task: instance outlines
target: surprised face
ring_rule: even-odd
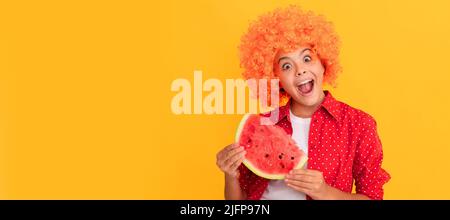
[[[291,96],[294,101],[304,106],[314,106],[320,104],[321,101],[324,95],[323,90],[323,78],[325,69],[319,58],[310,47],[300,47],[299,49],[289,52],[280,51],[275,58],[275,72],[279,77],[282,88]]]

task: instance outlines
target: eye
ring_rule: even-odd
[[[293,67],[292,66],[290,63],[286,63],[282,65],[282,70],[289,70]]]
[[[307,55],[305,57],[304,55],[303,61],[307,63],[307,62],[311,62],[312,59],[311,56]]]

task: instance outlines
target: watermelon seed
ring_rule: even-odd
[[[294,157],[291,157],[291,160],[294,160]]]
[[[269,154],[265,154],[265,157],[268,158],[269,156]]]

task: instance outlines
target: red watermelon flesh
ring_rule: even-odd
[[[246,154],[243,163],[248,168],[257,175],[269,179],[284,179],[284,177],[290,170],[300,168],[305,164],[307,158],[304,152],[299,148],[291,137],[280,127],[273,125],[261,125],[261,116],[248,114],[244,116],[236,134],[236,142],[246,150]]]

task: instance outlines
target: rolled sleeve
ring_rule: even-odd
[[[353,170],[353,175],[355,180],[356,190],[357,193],[363,194],[374,200],[379,200],[383,199],[384,193],[383,187],[391,178],[389,174],[382,167],[383,154],[382,145],[377,132],[377,125],[375,121],[372,117],[368,116],[362,120],[362,129],[359,138],[358,144],[356,147],[355,158]]]

